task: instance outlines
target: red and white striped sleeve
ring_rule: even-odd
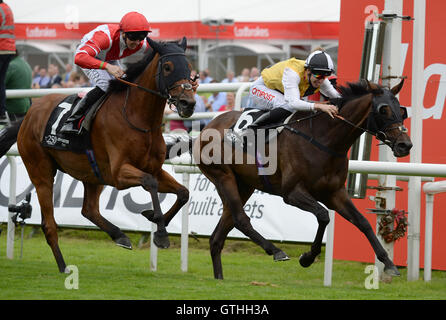
[[[96,58],[102,50],[109,49],[111,41],[109,37],[105,32],[101,31],[96,31],[93,35],[89,40],[85,42],[83,46],[78,49],[74,59],[75,64],[82,68],[89,69],[105,69],[107,62],[101,60]]]

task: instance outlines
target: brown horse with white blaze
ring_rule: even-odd
[[[217,131],[221,138],[230,127],[237,121],[241,113],[236,111],[226,113],[216,118],[204,129],[194,145],[194,159],[205,176],[214,183],[223,204],[223,214],[210,239],[210,248],[215,278],[222,279],[223,275],[221,260],[221,254],[227,234],[235,227],[259,245],[277,261],[289,260],[288,256],[254,229],[243,207],[255,189],[283,197],[284,202],[314,214],[319,225],[310,251],[303,254],[300,258],[300,264],[305,267],[310,266],[321,252],[322,238],[329,220],[328,210],[321,203],[333,210],[352,223],[366,236],[380,261],[384,263],[386,273],[399,276],[399,272],[378,240],[370,224],[356,208],[349,198],[345,185],[348,169],[348,152],[351,146],[364,131],[374,134],[378,139],[392,148],[395,156],[400,157],[408,155],[412,145],[402,121],[407,117],[405,108],[401,107],[395,96],[402,88],[403,81],[392,90],[364,81],[341,87],[342,98],[335,102],[340,108],[339,117],[334,119],[323,113],[312,114],[296,112],[277,138],[277,152],[274,156],[278,167],[272,174],[259,176],[258,164],[236,163],[234,147],[229,147],[226,139],[208,139],[207,130]],[[218,162],[208,161],[217,158]],[[207,150],[212,150],[211,156]],[[246,153],[244,160],[248,159]]]
[[[53,184],[56,171],[61,170],[83,183],[84,195],[82,214],[110,236],[119,245],[131,250],[131,243],[127,236],[116,226],[102,217],[99,211],[99,199],[104,183],[121,190],[132,187],[141,186],[150,193],[154,210],[146,210],[142,214],[151,221],[156,223],[158,228],[155,237],[155,242],[158,247],[165,248],[169,246],[169,242],[166,225],[189,199],[189,191],[161,168],[166,156],[166,147],[162,134],[162,122],[166,100],[175,105],[180,115],[185,118],[192,115],[195,104],[194,93],[190,78],[190,65],[185,56],[186,38],[179,42],[157,42],[147,38],[153,51],[147,58],[128,67],[126,81],[133,81],[137,86],[129,86],[114,79],[110,84],[109,95],[97,113],[91,126],[91,142],[102,180],[95,175],[85,154],[80,154],[48,148],[41,145],[45,127],[52,111],[66,96],[53,94],[45,96],[34,103],[22,122],[17,141],[18,149],[37,193],[42,215],[42,229],[55,257],[60,272],[65,272],[66,265],[59,247],[53,208]],[[157,192],[177,194],[177,200],[163,216]]]

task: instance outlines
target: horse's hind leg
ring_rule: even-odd
[[[42,219],[42,229],[45,235],[46,240],[52,251],[54,256],[60,272],[62,273],[66,272],[66,265],[59,247],[58,243],[57,226],[54,218],[53,203],[53,184],[48,183],[35,185],[37,184],[33,182],[35,186],[39,201],[41,209]]]
[[[123,247],[127,249],[132,249],[131,243],[128,237],[116,226],[103,217],[102,216],[99,211],[99,198],[102,191],[103,187],[102,185],[89,184],[84,182],[84,198],[82,210],[82,215],[92,222],[102,230],[108,234],[115,242],[119,246]]]
[[[224,207],[222,215],[218,223],[209,240],[210,244],[210,251],[213,264],[214,276],[217,279],[223,279],[223,275],[221,259],[221,254],[227,235],[233,228],[234,224],[231,213],[226,206]],[[244,186],[242,188],[239,184],[240,196],[241,200],[244,205],[252,194],[254,190],[252,187]]]
[[[218,223],[209,240],[210,244],[210,251],[213,265],[214,275],[214,279],[223,279],[223,273],[221,259],[221,254],[227,234],[233,229],[234,225],[230,211],[225,208],[221,217]]]
[[[243,208],[244,202],[241,196],[240,190],[248,187],[244,186],[240,186],[239,187],[233,174],[225,172],[219,177],[218,181],[213,181],[223,202],[224,210],[229,210],[232,215],[234,226],[253,241],[262,247],[268,255],[273,255],[275,261],[281,261],[289,259],[287,255],[270,241],[266,239],[255,230],[252,226],[249,218],[246,214]]]
[[[46,240],[52,251],[59,269],[61,273],[66,272],[66,265],[59,247],[58,243],[57,226],[54,218],[53,195],[53,190],[54,176],[56,172],[51,159],[40,150],[34,151],[28,148],[26,152],[21,152],[22,158],[26,166],[31,181],[35,187],[41,209],[42,221],[42,229],[45,235]],[[35,159],[39,159],[39,161],[35,161]]]

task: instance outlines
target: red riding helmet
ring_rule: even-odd
[[[124,32],[135,32],[142,31],[151,32],[148,21],[147,20],[143,15],[137,12],[129,12],[123,16],[120,22],[120,30]]]

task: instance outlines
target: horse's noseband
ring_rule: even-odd
[[[173,105],[177,106],[178,103],[185,94],[185,91],[189,91],[193,89],[193,86],[189,83],[180,83],[182,84],[178,84],[174,85],[168,89],[168,92],[178,87],[181,87],[182,89],[182,90],[181,94],[176,97],[172,97],[169,93],[168,96],[167,101],[169,105],[173,104]]]
[[[373,97],[372,104],[372,110],[368,118],[367,125],[367,130],[371,133],[376,136],[376,138],[393,149],[395,143],[402,134],[408,132],[407,128],[402,124],[407,117],[407,111],[405,108],[400,106],[397,100],[390,90],[386,88],[381,95]],[[399,135],[392,141],[387,137],[387,132],[395,129],[399,129]],[[391,117],[382,116],[381,109],[386,106],[390,107],[391,113]],[[400,112],[400,107],[405,109],[402,116]]]
[[[374,96],[372,102],[372,110],[369,115],[366,128],[359,126],[339,115],[335,117],[354,127],[362,130],[376,137],[380,141],[389,146],[393,150],[396,142],[401,135],[408,132],[408,129],[403,125],[403,121],[407,118],[407,110],[405,107],[401,107],[392,93],[388,89],[384,89],[384,93],[379,96]],[[380,109],[385,106],[389,106],[392,111],[392,119],[385,119],[380,113]],[[387,132],[395,129],[399,129],[399,135],[392,141],[387,137]],[[403,108],[403,116],[398,112],[398,108]]]
[[[180,99],[184,94],[185,90],[186,91],[192,90],[192,86],[190,83],[174,84],[180,79],[190,79],[190,70],[187,68],[178,69],[174,69],[173,73],[166,77],[162,73],[162,66],[165,58],[173,56],[185,56],[185,53],[177,52],[175,53],[168,53],[160,56],[158,63],[158,70],[156,76],[156,81],[158,89],[163,96],[167,99],[169,104],[173,104],[176,105]],[[175,98],[171,96],[169,92],[178,87],[182,87],[182,92],[179,96]]]
[[[403,125],[395,125],[397,126],[388,127],[382,131],[377,131],[375,135],[377,139],[381,141],[392,149],[393,149],[394,146],[400,135],[401,135],[408,132],[408,129]],[[387,132],[394,129],[398,129],[400,133],[399,134],[397,138],[395,138],[393,142],[388,139],[386,132]]]

